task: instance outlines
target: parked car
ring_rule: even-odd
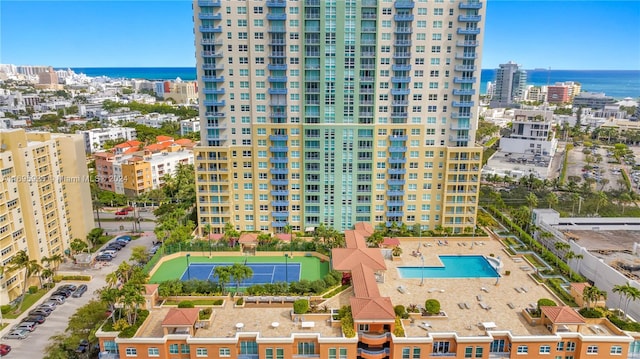
[[[109,262],[114,258],[109,255],[99,255],[95,257],[95,260],[101,262]]]
[[[124,239],[117,239],[113,242],[110,243],[114,243],[120,245],[125,246],[129,244],[129,241],[128,241]]]
[[[115,215],[127,215],[128,213],[128,211],[121,211],[123,210],[115,212]]]
[[[33,315],[48,317],[53,311],[52,309],[40,308],[36,308],[28,313],[30,317],[31,316],[35,316]]]
[[[154,245],[154,247],[153,245],[149,251],[150,254],[153,255],[159,250],[160,246],[161,245]]]
[[[34,322],[38,324],[43,324],[46,320],[46,318],[44,316],[40,315],[35,315],[33,316],[28,316],[22,319],[22,322]]]
[[[33,322],[23,322],[13,327],[13,329],[14,331],[19,330],[27,330],[31,332],[32,332],[35,330],[37,323]]]
[[[72,295],[74,298],[78,298],[82,296],[87,290],[88,289],[87,285],[83,284],[81,285],[80,285]]]
[[[77,286],[73,284],[67,284],[60,286],[59,289],[66,289],[72,291],[72,292],[76,290],[77,288]]]
[[[134,207],[130,206],[126,207],[125,207],[120,210],[124,211],[128,211],[126,212],[134,211]]]
[[[128,242],[132,240],[132,237],[127,235],[123,236],[120,236],[115,239],[118,240],[124,240]]]
[[[49,297],[49,301],[54,301],[58,304],[64,304],[66,300],[67,296],[66,298],[64,295],[53,295]]]
[[[54,295],[61,295],[67,298],[72,294],[72,291],[68,289],[64,288],[60,288],[51,294]]]
[[[4,356],[10,353],[11,351],[11,346],[4,344],[0,344],[0,356]]]
[[[48,301],[41,304],[36,308],[39,309],[43,309],[41,308],[48,309],[49,309],[53,311],[57,306],[57,302],[52,301]]]
[[[121,249],[125,247],[126,245],[126,243],[115,241],[114,242],[110,242],[107,246],[107,248],[110,247],[115,247]]]
[[[110,249],[106,249],[99,252],[98,251],[98,255],[105,255],[103,254],[109,255],[115,258],[117,255],[117,251],[115,250]]]
[[[5,335],[3,338],[6,339],[20,339],[20,340],[24,339],[28,337],[30,333],[28,330],[13,330]]]
[[[88,340],[84,339],[82,339],[79,344],[75,351],[77,353],[85,353],[89,348],[90,344]]]

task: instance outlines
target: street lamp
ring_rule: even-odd
[[[421,260],[422,264],[421,269],[421,279],[420,286],[423,286],[424,282],[424,257],[421,253]]]
[[[285,254],[285,280],[288,284],[288,260],[289,256],[286,252]]]
[[[189,253],[186,254],[187,268],[187,272],[188,280],[190,280],[190,258],[191,254]]]

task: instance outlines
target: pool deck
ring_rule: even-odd
[[[436,298],[441,304],[441,310],[446,313],[446,317],[424,317],[411,323],[405,322],[406,337],[423,337],[437,333],[456,333],[461,336],[483,336],[487,333],[480,323],[494,321],[497,331],[509,331],[515,336],[552,335],[543,325],[531,326],[523,317],[522,310],[537,303],[540,298],[558,299],[543,286],[538,284],[530,276],[534,271],[523,258],[512,258],[504,252],[502,244],[494,240],[479,240],[477,245],[460,246],[456,240],[449,239],[449,245],[440,246],[432,239],[426,239],[422,242],[414,241],[402,241],[400,245],[403,250],[402,258],[395,260],[385,260],[387,267],[383,283],[378,283],[380,295],[390,297],[393,304],[407,306],[414,304],[423,306],[426,299]],[[223,307],[214,309],[213,326],[196,330],[195,338],[234,338],[245,333],[258,332],[261,337],[289,337],[294,333],[318,334],[322,337],[342,337],[340,327],[332,326],[326,318],[316,318],[312,315],[304,315],[301,320],[315,322],[312,328],[302,327],[300,320],[296,321],[291,318],[291,305],[235,307],[228,299]],[[511,271],[510,275],[501,277],[497,282],[495,278],[468,278],[456,279],[446,278],[438,279],[426,278],[420,287],[420,279],[403,279],[399,277],[396,266],[421,266],[421,258],[410,255],[421,244],[431,244],[420,249],[425,259],[425,265],[438,265],[438,255],[479,255],[500,257],[504,266],[499,272]],[[138,333],[137,337],[162,337],[161,323],[169,308],[153,309],[146,324]],[[328,299],[320,305],[336,309],[349,304],[349,300],[353,295],[353,290],[349,289],[341,294]],[[583,325],[580,330],[583,335],[598,336],[617,335],[605,326],[600,326],[602,331],[597,333],[588,325]],[[460,309],[457,303],[468,303],[469,309]],[[421,328],[422,321],[430,324],[428,330]],[[400,284],[408,290],[404,293],[397,291]],[[237,322],[243,324],[241,331],[236,328]],[[480,303],[485,304],[492,309],[482,309]],[[525,288],[527,291],[516,291],[515,288]]]

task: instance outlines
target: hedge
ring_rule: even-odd
[[[296,314],[305,314],[308,312],[309,308],[309,301],[306,299],[299,299],[295,301],[293,305],[295,315]]]
[[[91,281],[92,277],[91,276],[83,275],[64,275],[66,276],[62,276],[62,280],[66,280],[85,281]]]

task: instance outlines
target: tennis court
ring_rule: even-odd
[[[252,269],[253,273],[252,277],[241,282],[240,287],[246,287],[257,284],[266,284],[270,283],[300,281],[301,268],[300,263],[291,263],[287,264],[273,263],[249,263],[245,264]],[[181,277],[181,280],[188,280],[193,279],[218,281],[217,277],[214,273],[215,268],[219,266],[232,266],[234,263],[191,263],[185,270]],[[228,285],[235,283],[231,277],[232,282],[226,284]]]

